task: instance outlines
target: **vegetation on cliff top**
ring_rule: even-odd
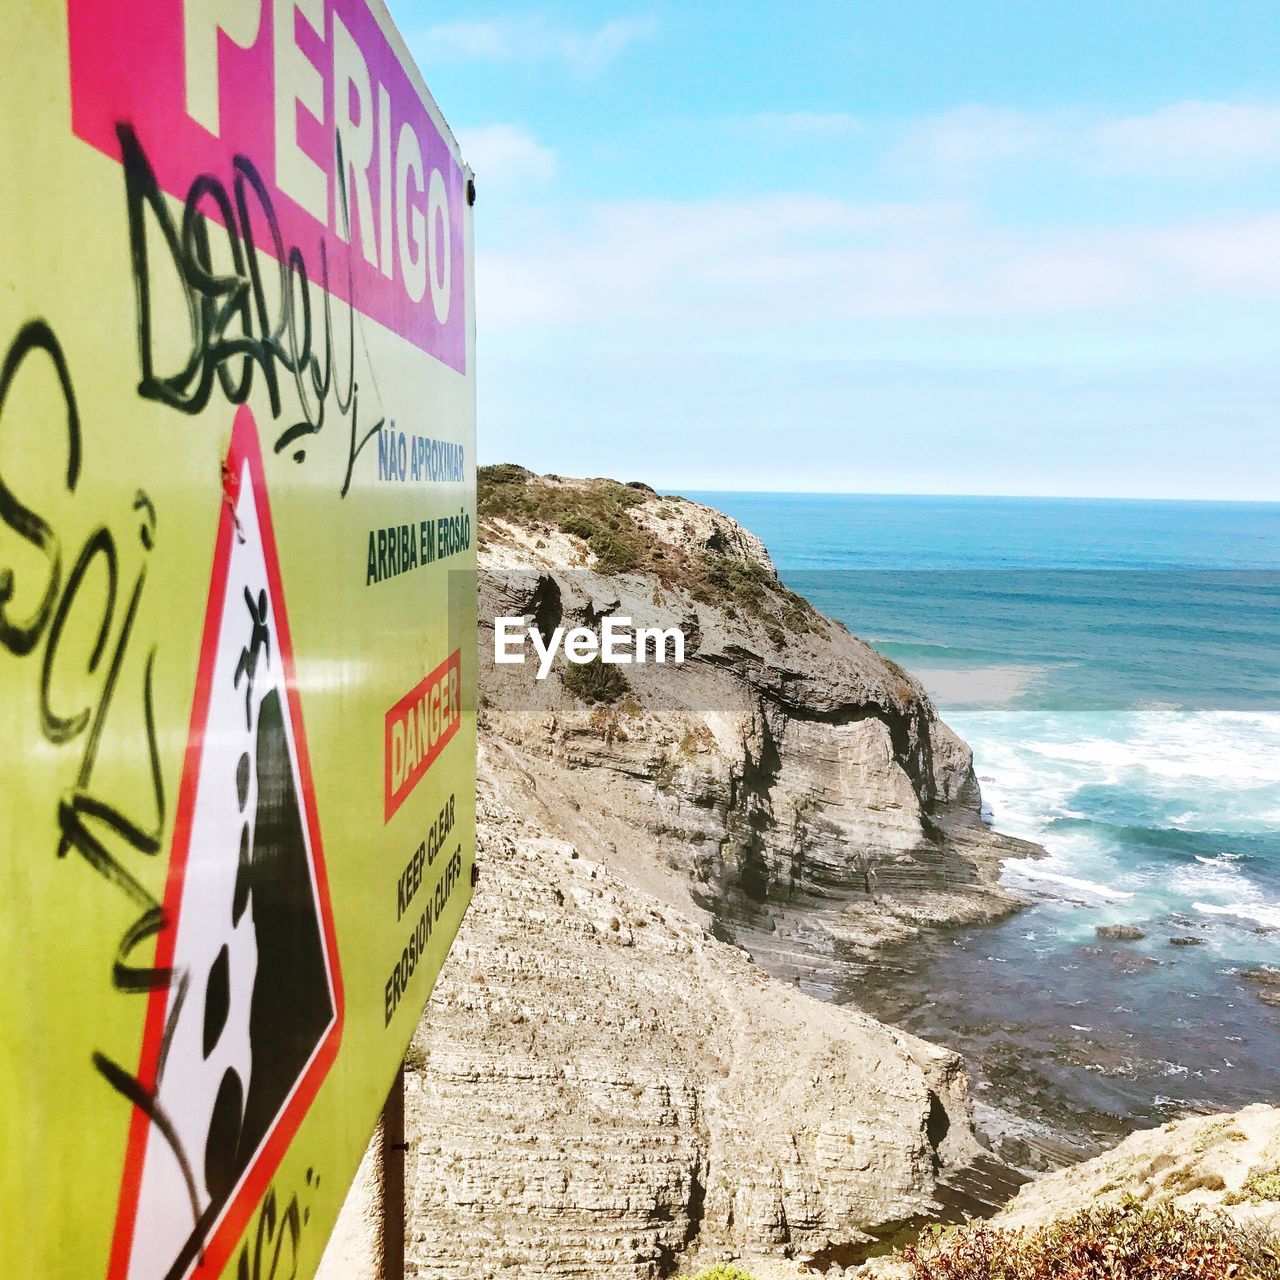
[[[495,516],[515,521],[540,522],[552,525],[587,542],[597,557],[601,573],[620,573],[642,568],[646,559],[644,542],[639,529],[626,515],[627,508],[643,503],[652,492],[604,479],[586,487],[563,487],[549,482],[514,464],[501,464],[477,469],[477,504],[479,516]]]
[[[1097,1205],[1035,1230],[999,1229],[980,1223],[940,1230],[904,1250],[900,1258],[911,1267],[913,1280],[1229,1280],[1279,1280],[1280,1259],[1275,1238],[1260,1230],[1244,1228],[1225,1215],[1200,1215],[1169,1205],[1150,1207],[1130,1199],[1118,1205]]]
[[[1280,1169],[1255,1174],[1246,1181],[1240,1192],[1229,1195],[1224,1199],[1227,1204],[1245,1203],[1261,1204],[1265,1202],[1280,1201]]]
[[[763,563],[732,553],[723,542],[714,542],[695,552],[687,552],[667,542],[657,541],[628,514],[637,506],[652,501],[660,504],[659,515],[673,517],[681,498],[661,498],[652,488],[638,481],[626,484],[604,479],[573,487],[555,483],[558,477],[541,477],[516,464],[498,464],[477,469],[477,514],[522,523],[543,523],[583,540],[596,556],[596,570],[605,574],[641,572],[688,591],[697,602],[724,608],[732,618],[740,615],[758,620],[776,645],[785,643],[785,631],[797,634],[822,629],[825,622],[809,602],[783,585]],[[480,527],[480,542],[487,540],[483,521]]]
[[[606,664],[597,657],[592,662],[579,664],[569,663],[565,665],[562,674],[563,683],[570,692],[588,704],[614,704],[629,690],[630,686],[618,665]]]

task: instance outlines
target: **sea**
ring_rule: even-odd
[[[1047,857],[1006,862],[1002,878],[1031,904],[1002,923],[943,934],[893,955],[840,994],[884,1018],[963,1052],[970,1066],[978,1127],[1007,1156],[1035,1169],[1096,1150],[1124,1132],[1183,1114],[1280,1100],[1280,1010],[1262,1002],[1258,970],[1280,966],[1280,504],[966,497],[705,493],[688,495],[726,512],[762,538],[785,582],[922,680],[946,721],[972,746],[987,819],[998,829],[1042,844]],[[1144,935],[1133,942],[1106,939],[1098,928],[1131,925]]]

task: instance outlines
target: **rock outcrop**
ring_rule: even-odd
[[[1121,1208],[1127,1201],[1153,1208],[1167,1206],[1212,1220],[1231,1219],[1248,1239],[1256,1239],[1270,1260],[1259,1269],[1211,1272],[1271,1280],[1280,1273],[1280,1107],[1257,1103],[1234,1113],[1190,1117],[1131,1135],[1108,1152],[1027,1183],[991,1221],[993,1229],[1034,1232],[1067,1221],[1083,1211]],[[917,1270],[897,1252],[833,1273],[865,1280],[912,1280]],[[1194,1267],[1186,1275],[1201,1273]]]
[[[958,1057],[843,1007],[820,1003],[767,976],[742,953],[616,877],[606,865],[530,824],[493,796],[494,780],[487,766],[482,773],[482,882],[409,1055],[406,1086],[408,1274],[445,1280],[540,1276],[589,1276],[605,1280],[668,1275],[689,1258],[749,1254],[818,1258],[936,1211],[947,1173],[977,1154],[969,1123],[965,1078]]]
[[[880,1239],[943,1208],[980,1154],[970,1124],[966,1079],[957,1056],[799,989],[831,994],[845,965],[864,969],[880,945],[913,939],[924,927],[994,918],[1019,904],[997,881],[1000,859],[1036,852],[984,827],[969,749],[940,720],[918,682],[785,589],[757,538],[710,508],[605,481],[566,481],[502,467],[481,493],[479,885],[406,1064],[408,1274],[450,1280],[520,1280],[535,1276],[628,1280],[666,1276],[696,1260],[736,1255],[843,1265]],[[556,626],[598,627],[603,614],[628,615],[636,626],[684,628],[686,663],[627,667],[623,682],[597,668],[585,684],[493,662],[493,618],[522,616],[548,636]]]
[[[997,883],[1001,860],[1038,852],[1031,846],[997,835],[982,824],[970,750],[940,719],[919,682],[782,586],[760,541],[719,511],[604,481],[571,481],[520,474],[490,490],[489,513],[481,522],[481,731],[492,745],[495,772],[517,783],[540,821],[640,878],[647,888],[675,905],[703,910],[720,936],[738,941],[773,972],[829,986],[843,956],[855,960],[883,943],[908,941],[924,927],[984,921],[1015,910],[1021,900]],[[631,618],[635,626],[684,629],[687,663],[629,667],[625,694],[592,705],[565,687],[563,665],[539,682],[528,667],[493,665],[493,618],[522,615],[548,633],[558,625],[596,627],[605,613]]]
[[[1040,1226],[1098,1202],[1132,1197],[1149,1204],[1171,1203],[1187,1210],[1225,1213],[1241,1224],[1254,1224],[1280,1236],[1280,1107],[1258,1104],[1227,1115],[1195,1116],[1131,1135],[1108,1153],[1028,1183],[995,1219],[996,1226]]]

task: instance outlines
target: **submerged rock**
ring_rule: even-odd
[[[1240,976],[1242,980],[1255,985],[1270,988],[1280,988],[1280,970],[1268,967],[1261,967],[1240,972]]]
[[[1114,941],[1136,941],[1144,939],[1146,935],[1142,929],[1132,924],[1116,924],[1112,925],[1097,926],[1096,933],[1099,938]]]
[[[1280,1008],[1280,970],[1268,967],[1261,967],[1241,972],[1240,976],[1242,980],[1259,988],[1257,995],[1260,1002],[1269,1007]]]

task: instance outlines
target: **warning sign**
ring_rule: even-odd
[[[300,709],[288,616],[255,422],[248,408],[241,408],[225,466],[226,492],[219,525],[165,905],[168,921],[155,962],[171,981],[151,994],[139,1079],[148,1098],[132,1125],[110,1280],[175,1280],[200,1265],[214,1275],[243,1228],[336,1052],[341,1027],[342,991],[314,789]]]
[[[12,181],[0,186],[0,762],[6,782],[0,817],[0,1251],[9,1275],[104,1280],[304,1280],[313,1274],[471,896],[475,832],[476,695],[474,186],[457,142],[380,0],[48,0],[15,13],[0,42],[0,128]]]
[[[388,822],[451,740],[460,722],[459,706],[461,654],[456,651],[386,714],[385,758],[386,762],[385,815]]]

